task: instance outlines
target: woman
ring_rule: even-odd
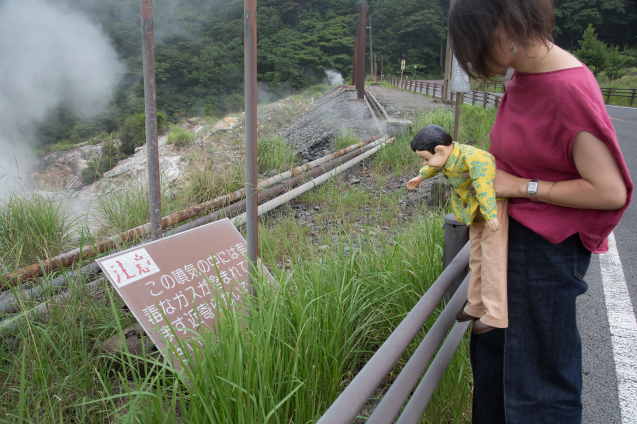
[[[472,76],[487,78],[498,74],[510,65],[516,71],[501,102],[491,135],[491,152],[496,158],[497,172],[494,184],[497,197],[509,197],[508,306],[510,327],[471,337],[471,353],[475,386],[474,393],[473,422],[477,424],[521,423],[564,424],[581,423],[581,344],[576,322],[575,299],[588,288],[583,280],[592,254],[608,250],[607,237],[619,221],[631,198],[633,186],[598,86],[591,72],[573,56],[552,43],[554,17],[552,0],[456,0],[449,14],[449,30],[453,51]]]

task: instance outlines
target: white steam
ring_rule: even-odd
[[[329,70],[325,70],[327,84],[332,85],[341,85],[344,83],[344,79],[341,74],[340,72],[333,70],[327,69]]]
[[[43,120],[50,110],[62,104],[69,106],[75,112],[84,116],[91,116],[103,110],[123,74],[124,69],[107,36],[85,16],[62,6],[55,6],[45,0],[0,0],[0,176],[11,170],[14,178],[25,178],[28,173],[29,145],[32,140],[32,129],[35,124]],[[7,177],[0,182],[0,198],[7,185],[13,187],[16,182],[11,183]]]

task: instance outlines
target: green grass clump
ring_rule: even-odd
[[[113,233],[120,233],[144,224],[150,222],[150,201],[148,184],[139,182],[121,187],[118,191],[113,190],[97,197],[97,213],[99,222],[102,224],[102,232]],[[161,201],[162,217],[176,211],[179,207],[178,201],[168,188],[162,183],[161,192]]]
[[[489,136],[497,115],[497,108],[485,108],[463,104],[461,110],[461,114],[458,141],[464,144],[470,144],[484,150],[489,150],[490,142]]]
[[[181,191],[179,195],[184,205],[194,205],[203,203],[218,197],[235,191],[245,186],[245,167],[243,162],[238,164],[216,169],[210,164],[206,164],[203,169],[199,168],[194,170],[190,173],[189,180],[184,190]]]
[[[350,146],[358,143],[361,141],[351,132],[342,132],[336,137],[335,144],[335,149],[338,150],[343,149]]]
[[[258,172],[262,173],[264,172],[273,170],[279,172],[292,168],[294,166],[296,158],[295,157],[294,149],[290,146],[280,137],[270,136],[258,138],[257,147],[257,160]]]
[[[173,144],[177,146],[186,146],[191,145],[194,141],[194,136],[192,133],[178,125],[175,125],[170,127],[170,132],[167,137],[167,144]]]
[[[5,199],[0,204],[0,259],[6,268],[17,269],[59,254],[65,251],[77,226],[77,220],[71,217],[68,210],[60,203],[56,202],[50,198],[31,192],[20,194],[13,192],[8,192]]]

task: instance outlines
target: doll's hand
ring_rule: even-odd
[[[500,230],[500,226],[499,222],[497,218],[494,218],[494,219],[487,221],[486,222],[487,227],[493,232],[499,231]]]
[[[407,185],[407,189],[412,190],[416,188],[424,179],[422,176],[418,175],[418,176],[413,178],[409,181]]]

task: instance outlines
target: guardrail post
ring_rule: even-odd
[[[473,106],[475,105],[476,97],[476,90],[473,90],[472,93],[472,101],[471,105]]]
[[[483,109],[485,109],[487,108],[487,104],[488,100],[487,93],[486,91],[483,91]]]
[[[469,240],[469,227],[459,222],[455,219],[454,214],[448,214],[445,216],[444,231],[444,252],[443,267],[446,268]],[[444,297],[446,303],[448,303],[451,298],[461,284],[469,271],[465,270],[453,282]]]
[[[634,102],[637,90],[637,89],[632,89],[632,93],[631,98],[630,107],[633,107]]]
[[[495,107],[496,109],[499,108],[500,101],[500,97],[499,96],[495,96]]]
[[[608,88],[608,96],[606,102],[606,104],[610,104],[610,99],[612,91],[612,88]]]

